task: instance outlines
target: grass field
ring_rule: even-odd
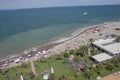
[[[25,63],[19,66],[12,68],[0,71],[0,79],[3,80],[20,80],[20,75],[22,74],[25,80],[35,80],[39,79],[37,80],[42,80],[43,76],[42,77],[41,72],[43,72],[45,70],[50,70],[52,66],[54,68],[55,76],[58,77],[64,76],[65,77],[70,76],[74,76],[75,73],[71,66],[66,62],[62,59],[63,60],[59,60],[55,59],[58,57],[56,56],[52,56],[43,63],[39,60],[38,60],[34,62],[36,70],[36,72],[38,75],[38,76],[31,79],[30,78],[32,74],[31,69],[31,68],[30,64],[25,64]]]
[[[86,61],[87,64],[84,67],[85,71],[83,72],[80,71],[79,74],[76,73],[71,65],[66,61],[69,56],[71,55],[70,52],[66,51],[69,52],[66,54],[70,53],[68,54],[70,55],[63,55],[67,53],[65,53],[60,55],[56,55],[52,56],[47,59],[43,58],[39,59],[36,61],[34,61],[35,68],[36,72],[36,76],[33,75],[31,68],[30,63],[26,64],[27,63],[23,63],[19,66],[3,70],[0,70],[0,80],[20,80],[20,76],[22,75],[24,79],[25,80],[43,80],[43,77],[42,72],[43,74],[46,70],[48,71],[52,70],[51,69],[52,66],[54,70],[54,77],[57,78],[53,80],[90,80],[91,77],[91,80],[96,80],[96,77],[99,76],[103,77],[112,73],[117,72],[115,71],[120,71],[120,63],[118,59],[120,58],[119,56],[114,58],[113,59],[106,62],[106,63],[97,64],[96,63],[97,67],[93,67],[93,64],[96,64],[88,57],[90,56],[86,56],[88,55],[83,53],[85,53],[87,52],[87,49],[88,48],[84,48],[84,50],[86,49],[86,51],[83,51],[82,55],[83,54],[84,54],[81,58],[84,58],[81,60]],[[77,59],[75,63],[77,63],[78,64],[81,59],[79,61],[79,57],[81,53],[81,52],[76,51],[72,51],[73,53],[71,54],[75,56],[75,59]],[[91,69],[88,68],[91,66]],[[77,52],[77,56],[76,54]],[[61,78],[63,79],[60,79]]]

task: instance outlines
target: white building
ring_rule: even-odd
[[[95,40],[97,41],[93,42],[93,45],[97,47],[99,49],[110,54],[110,55],[115,56],[120,54],[120,43],[116,42],[115,43],[115,38],[111,38],[113,39],[103,39]]]
[[[105,53],[100,53],[102,54],[98,54],[91,57],[98,63],[103,62],[112,58],[111,56]]]

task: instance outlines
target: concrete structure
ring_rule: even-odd
[[[43,75],[43,80],[48,80],[49,77],[48,74],[44,74],[46,75]]]
[[[107,60],[113,58],[111,56],[105,53],[100,53],[102,54],[98,54],[91,57],[98,63],[103,62]]]
[[[97,41],[93,42],[93,45],[97,47],[99,49],[107,53],[108,53],[113,56],[120,55],[120,43],[116,42],[115,43],[115,38],[110,38],[112,39],[103,39],[95,40]]]
[[[53,75],[54,71],[53,67],[51,67],[51,68],[51,72]]]

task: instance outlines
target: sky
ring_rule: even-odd
[[[0,0],[0,10],[9,9],[19,9],[30,8],[34,8],[49,7],[54,7],[69,6],[77,6],[92,5],[110,5],[114,4],[112,5],[116,4],[120,4],[120,0]]]

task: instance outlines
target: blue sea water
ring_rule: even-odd
[[[111,21],[119,21],[120,19],[120,5],[112,5],[108,6],[86,6],[68,7],[63,7],[45,8],[28,9],[14,10],[1,10],[0,13],[0,58],[4,58],[8,55],[11,54],[15,54],[24,50],[31,47],[40,45],[47,42],[52,39],[61,35],[66,34],[64,33],[78,28],[79,28],[96,24],[98,24]],[[87,12],[87,15],[83,15],[84,12]]]

